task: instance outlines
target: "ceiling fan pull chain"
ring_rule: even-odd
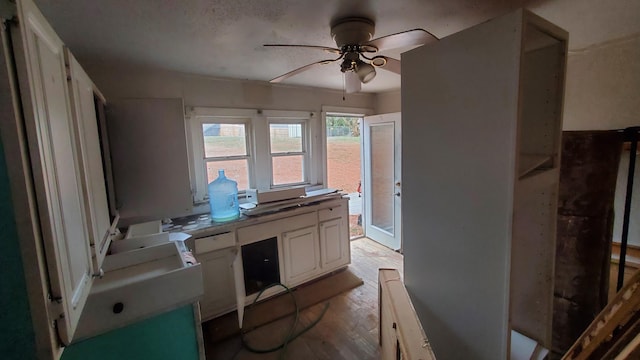
[[[346,73],[344,72],[342,73],[343,77],[343,101],[346,101]]]

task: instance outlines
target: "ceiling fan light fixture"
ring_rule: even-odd
[[[362,83],[367,83],[371,81],[376,76],[376,72],[374,66],[368,63],[366,63],[361,61],[357,63],[355,72]]]

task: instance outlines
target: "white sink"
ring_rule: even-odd
[[[203,284],[200,264],[187,265],[182,258],[175,242],[165,242],[161,244],[128,251],[123,250],[106,257],[103,264],[104,277],[94,279],[90,294],[81,316],[74,340],[79,340],[97,335],[144,319],[169,310],[197,301],[203,295]]]
[[[146,247],[160,245],[169,242],[169,233],[156,233],[154,234],[144,235],[116,240],[112,241],[110,251],[111,254],[115,254],[132,250],[146,248]]]

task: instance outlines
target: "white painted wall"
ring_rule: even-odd
[[[272,85],[266,82],[248,81],[229,79],[218,79],[209,77],[143,67],[116,66],[88,63],[83,66],[108,100],[118,98],[182,98],[186,106],[199,106],[285,110],[320,111],[322,106],[333,106],[367,108],[373,108],[375,95],[367,93],[347,94],[344,102],[342,91],[282,85]]]
[[[398,91],[380,93],[376,94],[374,112],[376,114],[386,114],[390,113],[401,112],[401,90],[396,90]]]
[[[580,50],[571,51],[568,58],[567,77],[564,118],[564,130],[597,130],[618,129],[640,125],[640,33],[632,36]]]
[[[615,196],[614,207],[615,214],[613,234],[613,242],[621,242],[622,236],[622,229],[626,195],[627,180],[629,167],[629,151],[623,151],[621,158],[618,174]],[[634,180],[630,213],[630,218],[628,238],[628,245],[640,246],[640,222],[637,221],[640,213],[640,162],[637,156],[635,167]]]
[[[320,113],[323,107],[358,108],[374,109],[375,94],[345,94],[345,101],[341,91],[278,85],[274,86],[264,82],[220,79],[149,68],[88,64],[86,68],[92,79],[107,98],[107,109],[110,103],[121,104],[123,99],[137,98],[182,100],[186,107],[208,107],[241,108],[268,110],[296,110]],[[125,200],[132,200],[124,194],[119,194],[118,202],[121,207],[121,224],[158,218],[182,216],[195,212],[207,211],[207,206],[187,209],[183,205],[192,203],[191,195],[183,189],[187,185],[182,177],[180,181],[170,181],[169,172],[178,169],[184,169],[189,160],[188,148],[174,150],[164,153],[161,166],[154,167],[141,176],[133,175],[124,178],[115,173],[116,179],[134,183],[136,178],[142,179],[149,184],[148,188],[152,189],[177,188],[181,189],[180,198],[176,198],[175,193],[171,201],[154,201],[153,207],[137,206],[127,211]],[[137,163],[155,162],[149,158],[149,151],[138,147],[148,144],[176,143],[176,139],[186,139],[184,119],[180,112],[169,118],[158,118],[159,123],[164,121],[163,127],[173,129],[169,131],[156,131],[153,138],[148,138],[143,141],[120,141],[117,149],[111,149],[116,154],[131,154],[130,162]],[[321,120],[313,123],[312,156],[322,156],[325,142],[321,137],[323,124]],[[136,131],[136,126],[127,127],[127,122],[120,121],[120,134],[109,133],[110,137],[131,139],[126,132]],[[120,189],[124,186],[135,187],[134,184],[120,184]],[[166,136],[166,141],[158,138]],[[140,137],[148,135],[144,133]]]
[[[564,130],[595,130],[616,129],[640,125],[640,58],[640,22],[637,17],[640,12],[640,0],[628,0],[604,1],[598,0],[564,0],[560,1],[535,1],[528,7],[534,12],[569,32],[569,50],[565,99]]]

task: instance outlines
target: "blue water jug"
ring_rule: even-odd
[[[222,222],[232,220],[239,217],[238,191],[237,182],[229,179],[225,176],[223,168],[218,171],[218,178],[208,184],[209,201],[211,213],[211,220],[218,222]]]

